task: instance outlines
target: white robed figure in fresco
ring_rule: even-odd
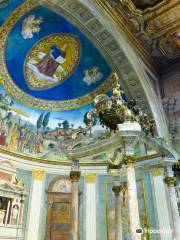
[[[35,15],[31,15],[29,16],[23,20],[22,28],[22,32],[21,32],[24,39],[29,39],[33,38],[33,34],[36,33],[38,34],[40,31],[41,30],[40,25],[43,21],[42,18],[36,18],[36,16]]]
[[[55,82],[57,82],[62,79],[59,79],[61,78],[56,76],[56,72],[59,71],[63,74],[65,75],[66,73],[64,69],[61,65],[66,61],[66,54],[67,44],[65,43],[61,48],[55,45],[52,45],[49,50],[48,54],[41,52],[38,55],[38,56],[41,60],[39,62],[32,60],[29,61],[28,66],[35,74],[38,79],[47,80]]]
[[[83,80],[88,86],[101,80],[103,76],[103,74],[101,73],[99,68],[95,66],[91,69],[87,69],[84,71],[84,75],[85,75],[83,79]]]

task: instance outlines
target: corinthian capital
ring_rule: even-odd
[[[79,171],[70,171],[70,178],[72,182],[78,182],[81,175],[81,172]]]

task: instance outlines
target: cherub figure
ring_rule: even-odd
[[[41,29],[40,27],[40,23],[42,23],[42,18],[36,18],[35,15],[31,15],[29,16],[23,20],[22,29],[22,35],[24,39],[29,39],[33,38],[33,34],[35,33],[39,33]]]

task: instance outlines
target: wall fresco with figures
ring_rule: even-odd
[[[100,91],[107,92],[112,85],[109,79],[112,70],[99,49],[76,23],[75,20],[71,22],[67,16],[55,13],[50,7],[39,5],[38,1],[26,1],[18,0],[16,1],[6,0],[0,2],[0,32],[1,36],[0,49],[0,78],[1,82],[0,91],[0,148],[4,150],[35,158],[39,158],[49,160],[67,160],[67,148],[72,145],[72,133],[80,127],[86,127],[84,119],[86,112],[92,108],[91,102],[93,97]],[[86,139],[94,139],[103,138],[104,131],[98,123],[90,134],[89,132]],[[104,160],[104,154],[92,157],[95,161]]]
[[[54,112],[37,110],[26,107],[23,106],[13,99],[1,88],[0,91],[0,147],[7,150],[34,157],[37,157],[49,160],[67,160],[66,154],[67,152],[67,148],[70,147],[73,142],[72,137],[72,133],[80,127],[84,127],[86,126],[83,120],[84,116],[88,110],[89,110],[93,107],[90,104],[85,107],[68,111]],[[96,139],[103,138],[104,132],[103,128],[99,125],[94,127],[90,138],[90,133],[86,136],[87,140],[92,138],[92,140]],[[94,156],[95,160],[100,160],[104,158],[102,153],[100,156]]]

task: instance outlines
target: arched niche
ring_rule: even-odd
[[[71,239],[71,186],[71,182],[69,178],[67,177],[62,176],[54,179],[50,184],[48,188],[47,195],[48,193],[48,205],[46,221],[46,240],[67,240]]]

